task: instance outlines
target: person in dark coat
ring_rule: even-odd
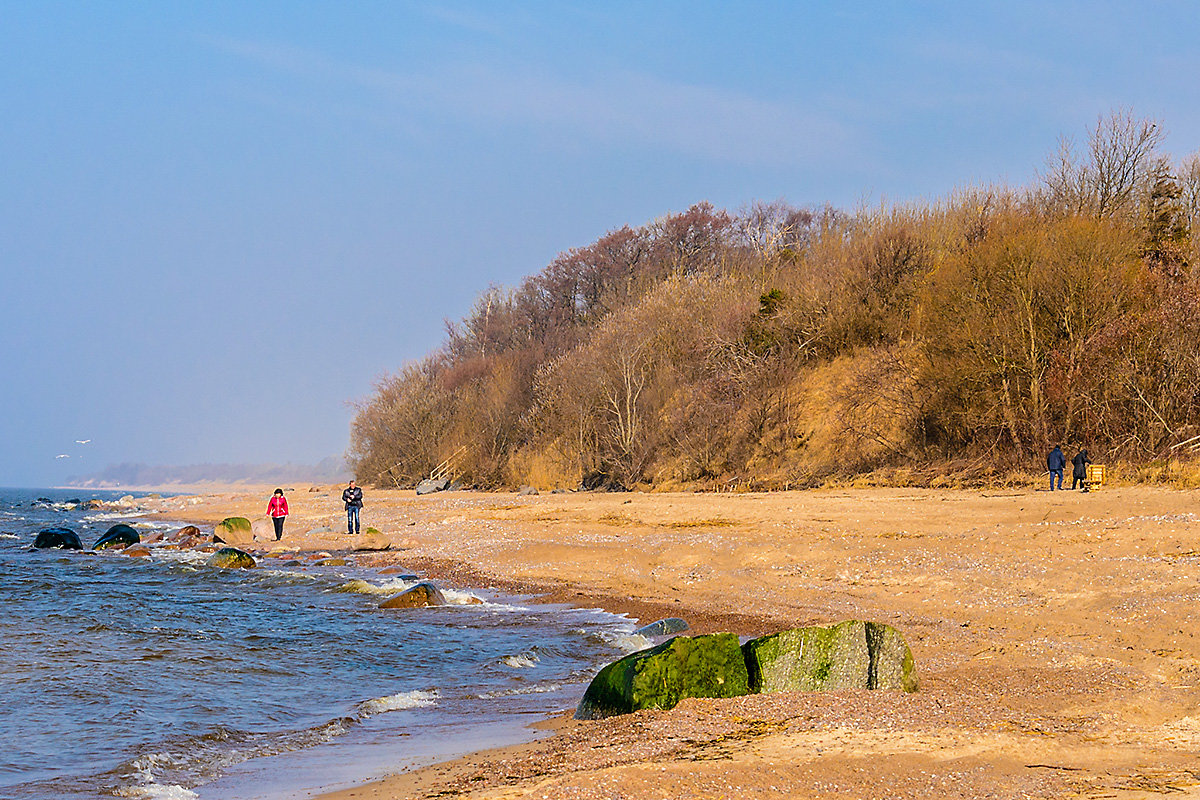
[[[1087,467],[1091,462],[1086,449],[1081,449],[1079,453],[1072,459],[1073,471],[1072,489],[1081,488],[1084,492],[1088,491],[1087,476]]]
[[[359,523],[360,511],[363,506],[363,493],[361,488],[356,486],[356,481],[350,480],[348,486],[343,492],[342,498],[347,514],[348,534],[359,534]]]
[[[1066,464],[1066,460],[1060,446],[1056,444],[1047,457],[1047,468],[1050,474],[1050,491],[1054,491],[1056,478],[1057,478],[1057,489],[1062,490],[1063,471]]]

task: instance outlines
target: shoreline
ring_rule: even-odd
[[[1200,500],[1195,493],[1155,487],[1121,487],[1084,495],[1023,490],[832,489],[744,495],[584,494],[526,496],[457,492],[419,497],[396,490],[369,490],[362,524],[379,527],[395,549],[359,555],[361,564],[401,563],[436,579],[626,614],[642,622],[682,615],[697,633],[723,629],[746,635],[849,618],[876,619],[901,629],[914,652],[923,687],[916,695],[858,692],[764,695],[717,701],[685,701],[672,711],[649,711],[591,723],[553,717],[551,735],[522,745],[477,753],[318,797],[324,800],[423,797],[446,793],[469,798],[561,796],[659,798],[667,785],[709,787],[684,796],[746,795],[757,797],[1142,797],[1152,790],[1200,794],[1200,779],[1190,767],[1200,756],[1200,646],[1193,609],[1200,598],[1200,557],[1191,547],[1200,529]],[[343,534],[299,532],[344,521],[332,487],[297,489],[283,543],[315,550],[343,550],[354,543]],[[234,514],[259,517],[267,499],[234,490],[188,500],[187,517],[212,521]]]

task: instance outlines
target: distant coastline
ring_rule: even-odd
[[[336,483],[352,477],[343,458],[331,455],[315,464],[242,464],[228,463],[180,465],[151,465],[140,463],[125,463],[110,465],[94,473],[68,476],[60,488],[144,491],[183,490],[185,486],[211,492],[221,486],[232,486],[243,488],[260,485],[289,483],[300,484]]]

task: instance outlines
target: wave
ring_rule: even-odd
[[[144,798],[144,800],[194,800],[200,796],[196,793],[178,784],[161,784],[152,782],[130,787],[125,787],[114,790],[113,796],[133,798]]]
[[[335,718],[319,725],[282,734],[252,733],[219,727],[207,733],[179,741],[167,750],[142,754],[117,770],[134,783],[115,790],[113,795],[148,800],[192,800],[199,795],[173,780],[204,781],[233,765],[253,759],[309,748],[329,741],[346,733],[355,725],[382,713],[437,706],[437,690],[413,690],[360,702],[352,716]]]
[[[481,699],[495,699],[503,697],[555,692],[563,688],[562,684],[552,683],[546,683],[517,688],[491,691],[479,694],[476,696]]]
[[[355,593],[380,596],[390,596],[405,591],[423,581],[407,581],[399,579],[392,579],[379,584],[374,584],[364,579],[354,578],[334,588],[335,592]],[[467,591],[443,587],[439,587],[448,605],[476,605],[482,608],[510,608],[501,604],[490,603]]]
[[[437,706],[438,693],[434,691],[413,690],[366,701],[358,705],[359,719],[364,719],[382,713],[393,711]]]
[[[526,651],[518,654],[506,656],[500,659],[501,663],[516,669],[531,668],[535,666],[540,660],[536,653],[530,651]]]

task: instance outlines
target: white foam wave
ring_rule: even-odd
[[[535,654],[527,652],[518,654],[506,656],[501,659],[501,662],[510,667],[515,668],[533,668],[540,660]]]
[[[436,691],[413,690],[366,701],[359,705],[359,715],[363,718],[386,712],[416,708],[432,707],[437,704],[438,695]]]
[[[200,796],[185,787],[173,784],[160,784],[151,782],[143,785],[118,789],[114,791],[114,795],[122,797],[137,798],[143,798],[147,800],[194,800]]]
[[[440,589],[450,605],[487,605],[481,598],[466,591],[445,588]]]
[[[23,538],[17,535],[6,533],[0,533],[0,539],[9,539],[18,540]]]
[[[631,653],[651,647],[654,643],[651,639],[645,636],[633,633],[617,633],[602,633],[601,635],[605,642],[616,649],[627,653]]]
[[[548,693],[558,691],[563,688],[561,684],[550,683],[546,684],[538,684],[519,688],[493,691],[480,694],[476,696],[481,699],[494,699],[502,697],[543,693]]]
[[[355,578],[336,587],[335,591],[353,593],[384,595],[395,594],[416,584],[397,580],[388,581],[383,584],[378,585],[362,579]]]

